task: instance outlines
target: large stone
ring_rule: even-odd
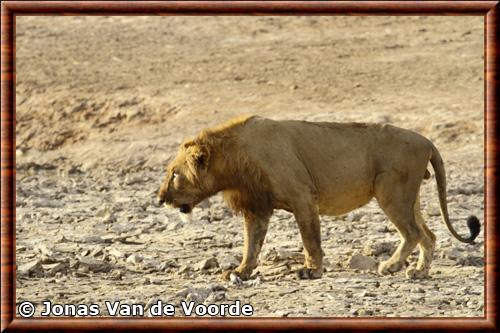
[[[59,272],[64,273],[67,271],[69,265],[67,263],[61,262],[56,263],[43,265],[42,266],[44,270],[45,270],[47,275],[52,276],[57,275],[55,274]]]
[[[109,272],[112,266],[108,263],[103,261],[88,257],[82,257],[80,258],[79,259],[79,270],[86,272],[86,271],[90,271],[95,273],[100,272]]]
[[[377,261],[371,257],[366,256],[359,254],[355,254],[350,258],[349,263],[349,268],[354,269],[375,271],[377,269],[377,265],[378,265]]]
[[[195,270],[199,271],[203,270],[207,270],[213,268],[217,268],[219,265],[216,258],[214,257],[210,257],[212,258],[205,259],[199,262],[195,265]]]
[[[41,261],[37,259],[29,262],[20,266],[18,266],[17,270],[17,274],[21,276],[37,276],[42,275],[43,270],[42,269],[42,265]]]
[[[222,270],[228,270],[234,268],[238,266],[240,262],[239,261],[237,258],[230,254],[224,254],[218,258],[219,266]]]

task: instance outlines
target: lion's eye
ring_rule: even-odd
[[[172,179],[172,181],[175,180],[178,175],[178,173],[177,172],[173,172],[172,175],[171,181]]]

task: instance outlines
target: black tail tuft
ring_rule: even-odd
[[[472,215],[467,218],[467,225],[470,231],[470,236],[468,239],[470,243],[472,243],[478,235],[480,232],[480,223],[477,217],[473,215]]]

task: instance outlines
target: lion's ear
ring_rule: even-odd
[[[189,156],[189,160],[193,167],[194,166],[196,169],[201,170],[205,169],[208,167],[209,157],[209,153],[208,149],[204,146],[200,146],[196,145],[190,148]]]
[[[184,142],[183,143],[183,147],[186,149],[190,147],[190,146],[194,146],[196,144],[194,140],[188,140]]]

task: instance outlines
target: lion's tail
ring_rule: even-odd
[[[430,160],[435,173],[438,191],[440,205],[441,215],[446,225],[453,236],[460,241],[466,243],[473,243],[480,231],[480,222],[476,216],[472,215],[467,218],[467,225],[471,235],[467,238],[460,236],[455,230],[451,224],[448,213],[446,193],[446,176],[443,161],[439,152],[435,146],[431,142],[432,150],[432,154]]]

